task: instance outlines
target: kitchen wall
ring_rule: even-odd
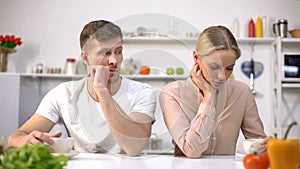
[[[248,21],[252,16],[255,20],[259,16],[265,15],[270,22],[280,18],[285,18],[289,20],[289,29],[300,28],[299,12],[300,6],[300,0],[230,0],[226,1],[220,0],[209,1],[199,0],[168,0],[162,1],[158,0],[146,1],[138,0],[118,1],[88,0],[75,2],[71,0],[28,0],[24,1],[14,0],[0,0],[0,17],[1,23],[0,30],[0,34],[14,34],[23,38],[24,44],[18,48],[18,52],[10,57],[9,67],[9,71],[18,72],[30,72],[32,67],[38,63],[41,62],[51,67],[63,67],[66,57],[78,57],[80,53],[79,46],[79,34],[82,29],[83,25],[92,20],[101,18],[116,21],[129,16],[144,13],[158,13],[170,15],[180,18],[193,25],[201,31],[205,28],[211,25],[221,24],[230,27],[234,19],[237,18],[239,22],[240,37],[244,37]]]
[[[272,36],[270,25],[278,19],[283,18],[288,19],[289,25],[289,29],[300,28],[299,12],[300,8],[300,0],[229,0],[225,1],[221,0],[210,1],[196,0],[187,0],[183,1],[175,0],[169,0],[161,1],[157,0],[147,1],[138,0],[116,1],[90,0],[81,1],[77,2],[69,0],[28,0],[24,1],[14,0],[0,0],[0,34],[13,34],[22,37],[23,42],[22,46],[17,47],[17,53],[10,55],[8,69],[9,72],[30,72],[33,67],[40,62],[49,67],[63,67],[67,57],[72,57],[79,58],[80,53],[79,40],[79,34],[85,24],[94,19],[106,19],[120,23],[125,31],[136,31],[136,26],[121,24],[124,18],[131,18],[146,13],[164,14],[161,16],[171,16],[182,20],[195,28],[186,31],[202,30],[211,25],[224,25],[230,28],[236,18],[239,22],[239,26],[238,37],[242,38],[247,36],[247,23],[251,17],[256,18],[263,15],[267,17],[268,32],[267,36]],[[271,134],[271,114],[270,82],[265,79],[270,79],[270,61],[268,58],[273,56],[272,49],[268,44],[264,45],[256,46],[254,55],[256,60],[263,63],[265,67],[265,71],[261,77],[256,80],[256,88],[259,94],[256,98],[267,133]],[[42,94],[33,92],[38,92],[31,79],[23,78],[22,82],[21,93],[27,97],[30,93],[34,95],[32,99],[24,99],[20,106],[25,108],[27,113],[33,113],[34,107],[28,107],[30,101],[38,102]],[[171,23],[181,36],[185,36],[184,31],[177,26],[178,22],[167,21],[159,24],[156,20],[150,20],[145,23],[138,20],[134,24],[141,23],[148,28],[152,28],[151,25],[155,25],[155,29],[167,33],[170,29]],[[242,50],[242,56],[237,63],[238,66],[244,61],[250,59],[250,46],[245,44],[240,46]],[[181,61],[188,67],[192,65],[191,55],[191,51],[182,52]],[[240,71],[240,67],[236,67],[235,78],[248,83],[248,78]],[[47,85],[42,89],[48,89],[53,86],[53,81],[48,81],[41,83]],[[151,64],[151,60],[147,63]],[[47,91],[42,91],[43,94]]]

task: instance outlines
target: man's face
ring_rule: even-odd
[[[116,81],[119,77],[119,71],[123,58],[123,51],[122,40],[119,38],[115,38],[105,42],[100,42],[94,39],[88,42],[87,56],[87,68],[89,73],[92,69],[90,67],[98,65],[105,66],[109,69],[110,75],[110,82]]]

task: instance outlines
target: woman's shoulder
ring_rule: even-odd
[[[192,90],[193,88],[188,80],[176,80],[178,81],[174,81],[169,83],[162,88],[162,92],[167,93],[172,93],[183,92]]]
[[[180,81],[174,81],[172,82],[171,82],[167,84],[163,87],[163,90],[166,90],[179,88],[179,84],[180,86],[182,82]]]
[[[241,81],[235,79],[231,79],[227,81],[230,86],[239,87],[244,88],[248,88],[249,87],[248,84],[245,83]]]
[[[237,92],[250,92],[250,90],[248,84],[245,83],[241,81],[233,79],[227,81],[227,86],[229,90]]]

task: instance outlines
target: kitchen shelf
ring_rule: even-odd
[[[188,76],[180,75],[153,75],[149,74],[151,75],[121,75],[129,79],[136,80],[183,80],[188,78]]]
[[[18,75],[18,73],[10,72],[0,72],[0,76],[3,75],[7,76],[11,76]]]
[[[87,75],[80,74],[76,75],[55,74],[42,74],[24,73],[20,73],[20,76],[24,78],[32,78],[37,80],[38,82],[38,93],[41,94],[42,94],[42,83],[41,83],[44,79],[48,79],[53,80],[53,79],[58,80],[56,79],[65,80],[78,80],[82,78]],[[159,81],[168,82],[178,80],[184,80],[188,78],[188,76],[180,75],[141,75],[137,74],[139,75],[120,75],[129,79],[130,79],[138,81]]]
[[[283,38],[280,40],[284,43],[300,43],[300,38]]]
[[[21,77],[25,77],[38,78],[55,78],[70,79],[74,78],[75,79],[79,79],[84,77],[86,75],[74,75],[58,74],[41,74],[25,73],[21,73]]]
[[[298,108],[299,97],[289,97],[289,95],[297,95],[300,91],[300,81],[290,80],[284,79],[282,73],[282,66],[284,65],[282,57],[283,53],[292,51],[295,52],[299,52],[300,38],[285,38],[277,37],[272,45],[274,46],[274,55],[276,56],[271,58],[273,75],[274,84],[272,94],[274,96],[273,103],[273,115],[274,113],[273,129],[274,133],[276,133],[278,137],[282,137],[285,130],[285,126],[289,123],[287,123],[289,119],[296,120],[292,118],[297,115],[299,107]],[[288,90],[292,88],[292,92]]]
[[[197,40],[197,38],[186,38],[168,37],[132,37],[130,38],[124,38],[124,42],[125,44],[148,43],[176,43],[180,42],[191,43],[196,44]],[[270,44],[275,41],[275,38],[271,38],[272,37],[268,38],[237,38],[237,42],[240,44]],[[292,38],[294,39],[296,38]],[[294,41],[296,40],[292,40]]]
[[[124,44],[135,44],[133,45],[142,44],[176,44],[180,43],[191,44],[196,44],[197,40],[198,39],[192,38],[187,38],[169,37],[133,37],[129,38],[124,38],[123,40]]]
[[[300,82],[298,83],[282,83],[281,87],[282,85],[282,88],[299,88],[300,90]]]
[[[153,75],[149,74],[151,75],[120,75],[129,79],[136,80],[169,80],[167,81],[174,80],[183,80],[188,78],[188,76],[182,75]],[[79,79],[84,77],[86,75],[74,75],[56,74],[39,74],[25,73],[21,73],[21,77],[39,78],[48,78],[53,79],[57,78],[68,79]]]
[[[275,38],[237,38],[237,42],[240,44],[251,44],[249,45],[254,44],[270,44],[274,42],[275,40]]]

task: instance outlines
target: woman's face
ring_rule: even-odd
[[[202,58],[200,61],[198,58],[199,64],[199,66],[202,71],[204,77],[214,88],[218,88],[225,83],[225,82],[231,75],[235,64],[236,58],[236,53],[234,50],[230,49],[231,50],[217,50],[211,54]]]

